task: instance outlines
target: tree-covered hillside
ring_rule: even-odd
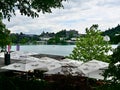
[[[120,41],[119,37],[120,39],[120,25],[119,25],[114,28],[109,29],[104,32],[103,33],[104,36],[107,35],[110,37],[110,42],[113,44],[118,44]]]
[[[72,40],[71,41],[76,38],[79,37],[85,36],[85,34],[79,34],[78,31],[74,30],[68,30],[64,29],[56,33],[52,32],[53,33],[49,32],[44,32],[44,30],[41,34],[37,35],[32,35],[20,33],[21,34],[15,33],[17,34],[13,33],[10,35],[12,42],[12,44],[18,44],[16,43],[23,44],[37,44],[37,42],[46,41],[47,44],[68,44],[67,40],[68,41]],[[110,38],[110,43],[113,44],[118,44],[120,41],[120,25],[119,25],[115,27],[107,30],[103,32],[102,33],[103,36],[108,35]]]
[[[11,41],[12,39],[12,44],[41,44],[39,43],[43,44],[41,43],[48,44],[67,44],[67,40],[72,41],[73,38],[77,38],[79,35],[78,31],[74,30],[68,30],[70,31],[64,30],[62,30],[56,33],[52,32],[54,33],[48,32],[44,32],[44,31],[39,35],[35,35],[25,34],[21,32],[22,33],[13,33],[10,35]]]
[[[21,32],[20,34],[16,33],[12,33],[10,36],[12,43],[13,44],[36,44],[36,40],[37,42],[39,40],[39,36],[37,35],[30,35],[24,34]]]

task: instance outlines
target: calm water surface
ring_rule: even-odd
[[[21,46],[20,47],[20,51],[31,52],[33,52],[41,54],[49,54],[56,55],[67,56],[72,53],[72,51],[75,46],[76,45],[23,45]],[[16,46],[12,46],[12,50],[11,48],[12,51],[16,51]],[[116,45],[112,45],[113,48],[116,48],[118,46]]]
[[[71,52],[72,54],[72,51],[75,46],[76,45],[23,45],[21,46],[20,47],[20,51],[31,52],[39,53],[42,54],[46,54],[59,55],[66,56],[70,54]],[[16,51],[16,46],[12,46],[11,50],[14,51]]]

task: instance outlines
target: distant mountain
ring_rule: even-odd
[[[110,38],[110,42],[113,44],[118,44],[120,41],[120,25],[119,25],[114,28],[109,29],[102,33],[104,34],[102,34],[103,36],[108,35]]]

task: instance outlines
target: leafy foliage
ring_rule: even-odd
[[[6,49],[6,45],[9,45],[11,41],[10,40],[10,35],[9,37],[10,33],[10,32],[7,28],[6,30],[6,26],[1,22],[3,21],[0,21],[0,48],[1,46],[2,50],[5,50]]]
[[[53,8],[58,8],[63,7],[62,2],[63,1],[67,1],[65,0],[0,0],[0,16],[3,16],[3,18],[8,18],[9,21],[13,13],[15,16],[15,12],[17,8],[20,12],[22,16],[23,15],[30,16],[34,18],[34,17],[38,17],[39,15],[38,16],[37,12],[47,13],[45,12],[49,13],[53,12],[50,10]]]
[[[60,37],[66,37],[67,30],[66,32],[66,30],[62,30],[58,32],[57,32],[55,36]]]
[[[59,44],[66,45],[67,43],[63,38],[61,41],[60,37],[56,36],[52,38],[47,41],[47,44],[52,44],[50,45],[54,44],[59,45]]]
[[[98,31],[98,25],[94,25],[92,26],[88,29],[87,27],[86,31],[86,35],[83,37],[78,38],[76,44],[76,46],[72,52],[72,54],[70,54],[70,58],[78,60],[81,60],[85,62],[90,60],[97,59],[95,60],[109,61],[108,56],[106,53],[108,53],[108,52],[111,48],[108,44],[103,38],[103,36],[101,36],[101,33],[99,29]]]
[[[20,34],[16,33],[17,34],[12,33],[10,36],[12,43],[13,44],[19,44],[17,43],[22,44],[33,44],[34,43],[35,45],[38,40],[39,42],[39,36],[37,35],[30,35],[24,34],[21,32]]]
[[[111,57],[110,63],[108,69],[106,70],[105,71],[104,75],[105,79],[109,78],[113,78],[110,80],[114,83],[120,83],[120,62],[119,64],[120,60],[120,44],[114,51]]]

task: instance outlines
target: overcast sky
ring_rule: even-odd
[[[16,16],[12,16],[14,17],[10,19],[12,20],[9,22],[6,20],[4,20],[4,22],[9,30],[11,30],[12,33],[17,33],[22,32],[28,34],[39,34],[44,31],[47,32],[57,32],[63,29],[70,30],[70,29],[74,29],[78,31],[80,32],[78,33],[85,33],[85,28],[88,27],[88,28],[93,24],[97,24],[99,25],[99,29],[103,31],[108,29],[109,28],[116,27],[119,23],[120,25],[120,0],[68,0],[68,2],[64,2],[63,5],[64,5],[64,9],[54,9],[53,8],[52,13],[48,14],[49,13],[44,14],[40,13],[39,16],[40,14],[39,18],[31,19],[33,18],[22,16],[20,15],[19,11],[16,11]]]

